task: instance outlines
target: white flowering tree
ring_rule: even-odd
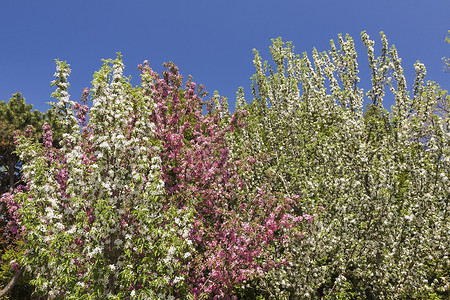
[[[17,144],[18,152],[25,163],[23,167],[23,175],[28,184],[22,191],[15,191],[14,200],[20,207],[20,225],[23,231],[25,254],[19,263],[35,276],[32,282],[37,288],[38,292],[51,298],[78,299],[122,299],[132,296],[140,298],[163,297],[174,289],[181,290],[183,283],[178,276],[182,267],[178,258],[192,250],[188,238],[191,211],[168,206],[163,209],[160,199],[164,194],[160,173],[159,142],[151,136],[155,125],[147,118],[154,105],[152,98],[133,88],[122,74],[123,64],[119,56],[115,61],[106,60],[101,70],[95,73],[92,83],[92,108],[87,122],[88,107],[84,104],[76,103],[69,99],[67,78],[70,72],[67,63],[57,61],[57,73],[52,84],[58,88],[53,96],[59,100],[55,104],[61,124],[71,133],[65,134],[60,149],[52,149],[52,131],[48,125],[44,125],[44,146],[22,136]],[[5,194],[4,198],[13,197]]]
[[[381,33],[382,46],[380,56],[375,58],[373,44],[364,31],[361,37],[367,49],[373,87],[365,93],[359,84],[357,56],[352,38],[339,36],[338,46],[331,40],[331,51],[320,53],[314,49],[311,61],[305,53],[301,56],[294,54],[292,45],[277,39],[271,47],[274,69],[255,52],[256,73],[253,77],[253,102],[246,104],[242,90],[238,92],[237,108],[248,110],[247,126],[233,137],[233,154],[256,159],[249,181],[257,185],[270,179],[272,191],[300,195],[295,207],[300,213],[315,210],[319,205],[325,208],[323,215],[305,236],[286,245],[283,252],[289,264],[282,265],[264,278],[247,282],[248,286],[260,291],[269,298],[284,294],[296,298],[331,299],[344,297],[392,299],[432,294],[446,297],[450,288],[449,268],[450,230],[450,156],[448,124],[439,116],[434,115],[433,107],[442,93],[433,82],[424,82],[426,71],[423,63],[415,63],[416,76],[412,90],[408,91],[402,67],[395,47],[389,48],[386,37]],[[390,112],[383,106],[383,99],[389,91],[396,101]]]

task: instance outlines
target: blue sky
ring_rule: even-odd
[[[252,99],[250,78],[254,72],[252,49],[257,48],[265,60],[270,60],[269,52],[270,40],[281,36],[284,41],[293,41],[296,53],[310,52],[314,46],[320,51],[329,50],[329,39],[336,39],[339,33],[349,33],[356,42],[361,70],[362,86],[368,86],[369,78],[366,53],[360,38],[360,32],[364,30],[376,41],[375,48],[379,50],[379,31],[384,31],[390,43],[395,44],[403,61],[409,87],[413,85],[414,61],[419,60],[426,65],[428,72],[427,79],[439,82],[443,88],[450,89],[450,74],[443,72],[442,56],[450,57],[450,46],[444,40],[450,25],[450,0],[339,0],[272,0],[233,0],[222,1],[210,0],[130,0],[26,1],[0,1],[0,100],[8,100],[13,93],[19,92],[36,108],[45,112],[49,107],[46,102],[52,101],[50,82],[55,71],[54,59],[66,60],[71,66],[72,72],[70,79],[72,100],[78,100],[84,87],[89,87],[93,72],[100,68],[102,58],[115,58],[115,52],[124,54],[125,74],[132,76],[134,86],[139,83],[136,66],[147,59],[154,70],[163,71],[162,62],[175,61],[184,76],[191,74],[195,82],[203,84],[211,94],[217,89],[222,96],[228,97],[233,109],[237,87],[243,86],[247,101]]]

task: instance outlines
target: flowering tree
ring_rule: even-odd
[[[258,192],[240,177],[249,169],[249,164],[231,155],[226,136],[245,127],[241,120],[246,112],[238,110],[232,117],[228,113],[226,101],[217,95],[207,104],[207,115],[203,114],[202,87],[198,87],[189,79],[181,90],[182,79],[177,67],[171,63],[167,64],[161,79],[146,63],[141,66],[143,93],[154,98],[156,107],[151,114],[151,119],[155,126],[155,135],[161,142],[163,147],[160,153],[162,164],[162,177],[164,181],[167,199],[181,208],[190,207],[194,209],[194,221],[190,236],[196,250],[195,256],[186,260],[187,277],[192,295],[200,298],[212,296],[227,298],[238,295],[236,288],[243,280],[260,276],[277,264],[282,263],[283,258],[276,258],[277,244],[285,242],[300,230],[303,216],[293,214],[291,207],[293,200],[283,195],[273,195],[261,186]]]
[[[23,171],[26,186],[20,187],[12,194],[3,194],[2,201],[8,205],[12,220],[10,230],[21,233],[24,240],[25,255],[13,265],[32,273],[38,293],[54,298],[155,298],[191,296],[195,298],[219,297],[224,298],[238,297],[237,286],[247,279],[260,277],[273,267],[286,262],[277,252],[277,246],[298,235],[303,217],[292,213],[291,206],[294,200],[279,194],[272,194],[262,186],[257,189],[240,179],[240,174],[248,169],[248,164],[232,158],[226,140],[227,134],[245,126],[239,120],[246,112],[238,112],[232,117],[217,103],[210,102],[208,114],[204,115],[202,93],[190,79],[182,89],[182,78],[175,65],[169,63],[162,77],[152,71],[146,62],[142,67],[142,85],[134,89],[122,74],[123,64],[119,56],[115,61],[106,60],[101,70],[95,73],[91,91],[84,90],[83,99],[91,95],[93,107],[71,101],[67,90],[68,64],[57,61],[56,86],[54,110],[60,125],[65,131],[60,149],[53,148],[53,130],[46,122],[43,127],[43,145],[27,136],[19,136],[16,141],[18,152],[24,162]]]
[[[21,181],[21,163],[18,156],[14,153],[15,149],[13,135],[14,130],[25,132],[27,125],[32,125],[37,129],[32,134],[37,138],[42,138],[42,126],[46,115],[36,110],[32,110],[32,105],[27,105],[23,96],[19,93],[14,93],[8,102],[0,101],[0,194],[7,192],[13,191]],[[14,220],[10,220],[6,208],[6,204],[0,205],[0,251],[1,255],[0,276],[0,281],[5,291],[12,285],[11,278],[19,280],[19,275],[13,276],[16,271],[11,269],[10,262],[20,256],[20,243],[15,232],[10,231],[7,224]],[[11,296],[19,298],[29,298],[33,288],[28,284],[29,278],[21,276],[19,281],[15,285],[15,289],[11,291]]]
[[[445,94],[432,82],[424,82],[426,71],[422,64],[415,63],[416,77],[412,91],[408,91],[396,48],[390,48],[383,33],[381,55],[375,58],[373,43],[365,32],[361,39],[367,48],[372,86],[366,93],[359,86],[358,67],[353,39],[339,36],[339,46],[332,41],[330,52],[319,53],[314,49],[312,57],[295,55],[291,44],[276,40],[271,47],[275,70],[255,52],[254,101],[246,103],[242,90],[238,91],[236,113],[229,114],[227,101],[216,93],[210,101],[203,101],[203,89],[189,79],[184,83],[177,67],[170,62],[160,76],[145,62],[141,67],[141,86],[133,87],[123,75],[123,65],[120,55],[114,60],[107,60],[94,77],[91,90],[85,89],[81,103],[71,102],[68,92],[68,64],[57,61],[55,102],[53,116],[59,119],[58,125],[66,131],[58,149],[53,147],[53,128],[45,123],[43,127],[43,144],[26,135],[16,137],[17,148],[23,163],[25,185],[1,197],[10,212],[10,230],[21,234],[25,254],[12,267],[32,273],[38,293],[53,298],[93,299],[190,298],[198,299],[299,298],[408,298],[428,296],[449,296],[449,183],[450,170],[448,122],[434,112],[436,101]],[[391,92],[396,101],[390,112],[382,106],[386,92]],[[91,97],[91,109],[86,103]]]
[[[53,297],[76,298],[117,298],[150,296],[160,292],[165,294],[178,287],[175,282],[176,271],[180,266],[177,257],[192,250],[186,238],[189,231],[190,209],[178,209],[172,206],[165,207],[157,200],[164,192],[160,174],[159,142],[153,138],[154,125],[147,116],[154,106],[152,98],[143,96],[133,89],[122,75],[123,65],[119,57],[113,61],[105,61],[103,68],[94,75],[92,92],[93,102],[88,124],[86,120],[87,106],[69,101],[67,77],[70,71],[67,64],[57,61],[56,80],[52,83],[58,88],[54,94],[58,101],[54,107],[59,111],[60,123],[70,132],[64,135],[61,149],[53,149],[52,144],[52,132],[48,125],[44,125],[44,146],[20,136],[17,145],[22,160],[26,162],[23,167],[24,179],[29,182],[24,190],[14,193],[14,200],[7,194],[3,196],[4,200],[17,203],[20,220],[18,220],[25,240],[25,254],[21,261],[26,270],[34,274],[33,284],[44,294]]]
[[[448,296],[449,284],[448,270],[450,242],[449,235],[449,147],[450,137],[447,123],[439,116],[433,115],[433,108],[441,93],[433,82],[424,83],[425,67],[420,63],[415,63],[416,77],[411,95],[407,90],[406,82],[396,49],[388,46],[386,37],[381,33],[382,47],[380,57],[374,55],[373,41],[363,31],[362,39],[367,49],[373,87],[365,93],[359,86],[357,57],[352,38],[339,36],[339,47],[331,40],[331,51],[320,53],[314,49],[311,62],[306,53],[301,57],[294,54],[292,44],[274,40],[271,49],[275,70],[255,52],[256,73],[253,77],[253,102],[245,104],[242,91],[238,92],[237,108],[248,110],[248,117],[244,120],[248,125],[233,141],[233,152],[257,159],[251,181],[258,184],[270,177],[272,181],[271,190],[300,195],[294,206],[299,212],[312,211],[319,206],[325,207],[324,214],[309,235],[288,244],[286,251],[289,263],[273,270],[264,282],[255,281],[247,283],[256,286],[264,285],[292,296],[308,298],[346,297],[352,295],[358,298],[378,298],[387,299],[425,295],[432,290]],[[395,96],[395,104],[390,113],[382,106],[386,88]]]

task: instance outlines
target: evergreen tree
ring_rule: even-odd
[[[43,114],[36,110],[32,111],[33,105],[26,105],[25,100],[20,93],[15,93],[10,99],[8,103],[1,101],[0,106],[0,178],[1,182],[0,189],[0,194],[13,189],[20,177],[20,165],[18,157],[14,153],[13,132],[17,130],[20,131],[25,131],[28,125],[32,125],[35,129],[33,133],[38,136],[42,132],[41,128],[43,123]],[[34,130],[30,128],[29,130]]]

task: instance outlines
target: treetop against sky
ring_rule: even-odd
[[[204,85],[211,95],[217,89],[221,95],[229,98],[231,104],[235,101],[237,88],[243,86],[248,99],[251,91],[249,79],[254,72],[252,49],[258,49],[265,60],[269,58],[270,39],[281,36],[284,41],[293,41],[297,53],[308,52],[315,46],[319,52],[330,49],[329,40],[337,38],[337,34],[349,34],[354,38],[357,48],[362,87],[368,88],[370,79],[366,54],[359,33],[364,30],[376,41],[375,49],[380,48],[378,33],[384,31],[391,44],[395,44],[403,61],[408,84],[412,86],[414,71],[413,64],[419,59],[427,68],[427,79],[439,82],[444,89],[449,89],[449,76],[443,72],[442,57],[449,56],[450,47],[444,40],[449,26],[448,17],[450,2],[446,0],[428,1],[408,1],[408,6],[402,1],[377,1],[376,5],[366,1],[230,1],[184,1],[180,0],[155,2],[139,0],[125,2],[115,0],[93,2],[83,1],[58,3],[57,8],[52,1],[5,1],[0,4],[0,34],[3,46],[0,50],[0,99],[5,101],[18,91],[40,111],[46,111],[49,107],[46,103],[52,100],[50,83],[54,69],[54,59],[68,62],[72,68],[70,93],[78,98],[84,88],[90,86],[91,76],[101,65],[101,59],[114,58],[116,51],[123,54],[127,72],[133,77],[132,84],[136,85],[140,82],[136,66],[147,59],[156,71],[161,71],[163,62],[174,61],[183,73],[193,75],[195,81]]]
[[[240,101],[233,115],[222,109],[227,104],[216,96],[203,112],[202,87],[190,79],[184,80],[176,64],[167,63],[163,72],[155,72],[147,62],[139,66],[141,85],[134,88],[123,74],[124,66],[120,53],[115,60],[107,60],[95,74],[89,94],[93,106],[71,101],[67,91],[69,66],[58,60],[54,82],[55,112],[66,133],[58,148],[54,148],[52,127],[44,123],[41,143],[32,137],[30,128],[15,139],[18,155],[23,162],[22,177],[24,184],[0,198],[7,206],[10,232],[24,239],[18,257],[9,263],[18,275],[23,269],[38,292],[51,298],[76,299],[89,296],[93,299],[155,298],[160,299],[252,299],[344,297],[391,299],[448,296],[449,237],[448,207],[450,167],[448,122],[434,113],[434,102],[443,95],[436,84],[424,82],[425,66],[417,62],[413,91],[408,93],[399,56],[395,48],[390,48],[383,34],[381,56],[374,55],[374,41],[364,32],[361,37],[367,49],[372,76],[368,110],[363,110],[363,92],[354,86],[357,81],[356,51],[351,36],[340,37],[328,55],[313,51],[311,58],[293,56],[291,44],[278,39],[273,41],[270,51],[277,68],[268,73],[258,53],[254,57],[254,102]],[[397,101],[391,113],[380,106],[380,99],[389,88]],[[326,81],[330,82],[331,95],[327,90]]]

